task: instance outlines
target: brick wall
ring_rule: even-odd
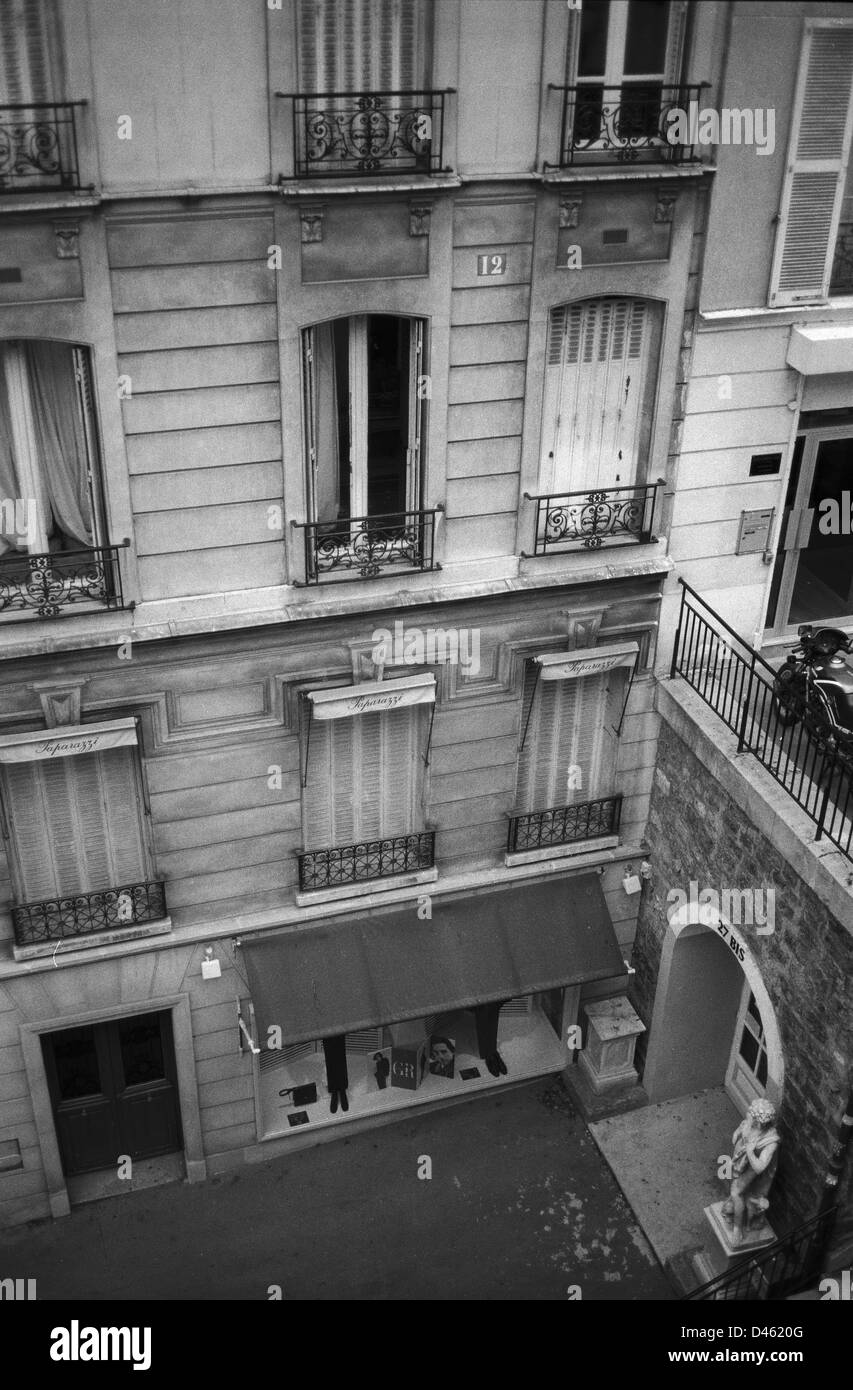
[[[656,983],[667,922],[667,894],[672,887],[687,891],[691,878],[703,885],[775,888],[775,931],[770,935],[749,934],[749,941],[776,1012],[785,1060],[785,1085],[780,1121],[783,1149],[771,1215],[779,1227],[816,1213],[824,1175],[853,1073],[853,935],[838,921],[675,731],[663,719],[647,834],[655,876],[643,893],[633,960],[632,1002],[645,1023],[651,1025]],[[841,1232],[853,1230],[853,1161],[848,1160],[840,1195],[843,1209]]]

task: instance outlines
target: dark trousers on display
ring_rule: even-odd
[[[346,1094],[348,1086],[348,1075],[346,1057],[346,1035],[339,1035],[334,1037],[322,1039],[325,1060],[327,1085],[332,1098],[332,1107],[333,1114],[337,1109],[339,1096],[343,1110],[348,1109]]]
[[[495,1054],[498,1050],[497,1039],[499,1015],[503,1005],[509,1001],[503,1000],[497,1002],[484,1004],[474,1007],[473,1012],[475,1020],[479,1057],[484,1059]]]

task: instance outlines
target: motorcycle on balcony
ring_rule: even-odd
[[[853,773],[853,668],[844,658],[853,651],[853,639],[838,629],[827,627],[815,629],[809,624],[798,627],[799,642],[776,673],[773,688],[774,711],[780,725],[787,728],[801,722],[814,740],[819,751],[836,755],[840,763]]]

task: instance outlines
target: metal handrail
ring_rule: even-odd
[[[830,1228],[838,1209],[833,1208],[809,1219],[783,1237],[734,1265],[724,1272],[683,1296],[682,1301],[736,1300],[761,1301],[791,1294],[805,1287],[815,1275],[822,1250],[824,1232]],[[799,1249],[806,1244],[801,1257],[791,1260],[791,1255],[799,1256]],[[770,1265],[769,1277],[765,1272]]]
[[[119,885],[101,890],[63,895],[44,900],[12,905],[11,912],[16,944],[22,946],[128,928],[162,919],[167,915],[164,880],[157,879]]]
[[[129,537],[119,544],[101,545],[71,550],[33,553],[21,551],[0,556],[0,622],[5,612],[19,612],[28,617],[47,619],[61,617],[65,608],[74,604],[95,603],[109,610],[133,610],[136,602],[124,603],[119,551],[130,547]]]

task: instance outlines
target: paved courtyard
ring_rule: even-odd
[[[672,1298],[669,1286],[583,1121],[575,1114],[560,1081],[548,1080],[221,1175],[197,1185],[170,1184],[80,1206],[66,1219],[3,1232],[2,1275],[37,1278],[39,1299],[267,1299],[269,1285],[279,1285],[287,1300],[568,1300],[570,1286],[578,1286],[584,1300],[648,1300]],[[417,1177],[425,1156],[432,1161],[431,1179]]]

